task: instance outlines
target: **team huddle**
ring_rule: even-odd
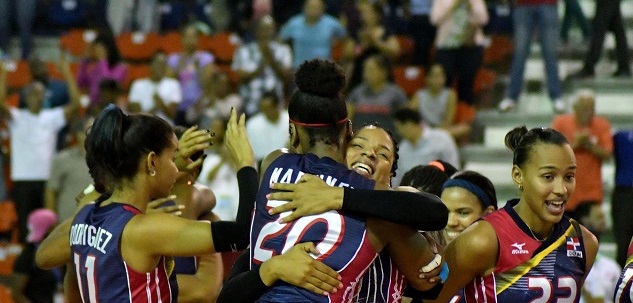
[[[576,161],[572,148],[563,135],[553,129],[516,127],[505,136],[506,146],[514,152],[511,176],[521,195],[498,209],[493,185],[486,177],[474,172],[449,173],[444,164],[436,163],[410,170],[397,188],[390,183],[397,169],[398,149],[394,136],[379,125],[366,125],[353,132],[341,91],[345,85],[344,73],[337,64],[320,59],[303,62],[294,76],[297,89],[288,102],[290,149],[272,152],[257,169],[244,126],[245,117],[232,110],[224,140],[229,155],[238,166],[239,206],[236,221],[202,220],[199,213],[189,218],[176,216],[154,205],[173,199],[172,188],[180,174],[199,174],[203,151],[209,147],[212,137],[209,131],[190,128],[177,136],[170,124],[151,114],[125,114],[112,104],[99,114],[86,137],[86,160],[98,194],[82,198],[75,217],[57,227],[40,246],[35,259],[41,268],[68,266],[63,288],[67,302],[181,302],[192,288],[178,278],[176,258],[243,250],[217,298],[218,302],[579,302],[583,283],[593,264],[598,250],[598,239],[577,221],[564,216],[565,204],[575,188]],[[629,248],[629,258],[613,295],[615,303],[633,302],[633,242]],[[470,202],[473,219],[461,230],[449,221],[449,210]],[[437,173],[445,177],[440,182],[430,176]]]

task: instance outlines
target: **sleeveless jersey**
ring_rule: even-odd
[[[171,258],[162,257],[154,270],[146,273],[137,272],[130,268],[122,258],[120,251],[121,236],[126,225],[133,217],[142,212],[129,205],[114,203],[102,207],[98,203],[85,206],[75,217],[71,226],[70,237],[71,252],[81,296],[84,302],[94,303],[99,302],[177,302],[177,286],[174,275],[171,275],[173,268],[173,262]]]
[[[613,302],[616,303],[633,303],[633,293],[632,289],[633,277],[633,241],[628,248],[628,258],[626,264],[618,281],[617,286],[615,290]]]
[[[267,213],[269,209],[282,205],[285,201],[268,201],[266,196],[270,191],[270,183],[297,183],[303,174],[311,174],[319,176],[330,186],[347,187],[362,189],[372,189],[375,182],[347,169],[344,165],[326,157],[320,158],[313,154],[284,154],[273,161],[264,174],[257,195],[255,209],[251,229],[251,267],[256,268],[263,262],[276,255],[282,254],[298,243],[313,242],[321,255],[315,258],[338,272],[342,277],[343,289],[326,297],[282,282],[276,284],[260,298],[257,302],[349,302],[357,291],[358,281],[376,257],[377,253],[369,241],[364,218],[332,211],[317,215],[303,217],[288,224],[279,223],[280,215],[271,216]]]
[[[576,222],[566,217],[556,224],[551,236],[543,242],[534,239],[528,227],[520,218],[513,208],[519,200],[508,201],[504,208],[490,214],[482,219],[491,224],[497,235],[499,246],[498,261],[493,273],[483,277],[478,277],[467,285],[464,290],[466,302],[485,302],[489,303],[502,302],[578,302],[583,279],[586,271],[586,254],[580,228]]]
[[[404,276],[396,267],[393,263],[387,251],[383,250],[374,261],[359,282],[360,287],[353,299],[353,302],[360,303],[397,303],[401,302],[404,289],[406,285],[406,281]]]

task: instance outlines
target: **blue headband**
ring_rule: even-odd
[[[497,210],[496,203],[493,203],[492,199],[486,194],[482,188],[469,181],[462,179],[450,179],[443,184],[442,191],[449,187],[460,187],[465,189],[469,191],[475,195],[479,200],[483,202],[485,208],[489,206],[493,206]]]

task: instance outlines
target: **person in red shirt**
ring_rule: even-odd
[[[567,203],[566,210],[573,212],[580,201],[591,200],[602,201],[603,192],[601,168],[602,162],[611,159],[613,148],[613,143],[610,123],[606,118],[595,115],[595,94],[589,90],[583,90],[577,93],[573,108],[573,113],[557,115],[552,122],[552,127],[562,133],[571,143],[577,160],[578,170],[576,177],[576,190]]]

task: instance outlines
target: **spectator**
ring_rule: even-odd
[[[239,88],[240,94],[244,102],[245,113],[249,116],[256,114],[259,107],[259,102],[263,93],[270,91],[274,91],[279,99],[283,99],[285,89],[284,88],[291,76],[292,55],[288,46],[274,40],[275,34],[275,24],[272,18],[268,15],[259,19],[256,25],[255,32],[256,40],[242,46],[235,53],[232,65],[232,69],[236,72],[241,84]]]
[[[28,62],[32,77],[32,82],[41,82],[46,88],[45,100],[42,108],[52,108],[64,105],[69,102],[68,87],[64,81],[50,79],[46,63],[38,56],[33,53],[30,57]],[[58,133],[56,150],[60,150],[65,147],[67,143],[65,139],[68,128],[64,128]],[[20,107],[26,107],[25,100],[24,91],[22,91],[20,97]]]
[[[586,56],[583,67],[579,72],[570,76],[573,78],[586,78],[594,76],[594,68],[601,56],[605,36],[607,31],[611,31],[614,35],[616,43],[616,54],[618,67],[616,71],[613,75],[615,77],[631,77],[629,51],[624,23],[621,11],[621,0],[603,0],[601,1],[596,1],[596,5],[595,14],[592,25],[592,36],[589,51]]]
[[[22,0],[18,1],[6,0],[0,0],[0,49],[7,54],[11,35],[11,28],[12,14],[17,22],[20,39],[21,49],[21,59],[28,59],[33,46],[32,26],[36,11],[38,1],[34,0]],[[14,13],[13,9],[15,9],[15,16]]]
[[[534,33],[538,31],[540,37],[541,52],[544,59],[548,89],[554,111],[559,113],[565,111],[565,103],[561,98],[562,94],[561,83],[559,76],[557,54],[560,31],[556,0],[516,0],[513,13],[514,33],[513,39],[514,53],[510,75],[510,81],[506,98],[499,103],[498,107],[500,111],[505,112],[515,107],[522,89],[525,66]]]
[[[55,80],[50,78],[46,64],[39,56],[32,54],[29,58],[28,62],[30,71],[32,76],[32,82],[41,82],[46,88],[46,98],[43,104],[44,108],[51,108],[67,104],[69,100],[68,89],[66,82],[59,80]],[[23,104],[24,97],[22,93],[21,98],[21,104]],[[65,50],[61,49],[59,50],[63,52]]]
[[[13,198],[18,216],[18,226],[21,240],[25,239],[27,232],[27,216],[32,210],[43,207],[45,184],[50,175],[51,164],[57,142],[57,133],[77,112],[79,108],[79,92],[70,70],[66,57],[62,54],[59,62],[60,68],[69,86],[71,102],[63,107],[58,107],[51,109],[42,109],[45,97],[45,86],[39,82],[34,82],[28,85],[25,90],[25,101],[27,108],[17,108],[9,107],[6,103],[7,90],[6,85],[7,72],[4,66],[0,66],[0,112],[2,119],[6,119],[10,131],[11,141],[11,178],[13,182]]]
[[[633,161],[631,161],[633,153],[633,129],[619,131],[613,136],[615,165],[615,187],[613,191],[611,207],[611,214],[613,225],[612,230],[614,231],[615,241],[617,245],[616,259],[620,266],[624,267],[628,256],[627,249],[633,235]]]
[[[585,280],[584,285],[581,291],[580,303],[613,303],[613,295],[615,292],[617,283],[622,269],[613,259],[598,252],[591,270]],[[575,215],[579,223],[586,227],[599,240],[606,227],[605,215],[598,201],[583,201],[578,204]]]
[[[404,108],[396,111],[393,116],[397,131],[402,139],[399,146],[399,165],[393,183],[399,185],[401,176],[407,171],[420,164],[428,163],[435,160],[443,160],[456,167],[459,167],[459,156],[457,147],[452,137],[445,131],[441,129],[437,129],[427,126],[423,121],[419,112],[408,108]]]
[[[182,38],[183,52],[170,55],[167,62],[169,68],[168,72],[168,76],[176,78],[180,81],[182,92],[182,101],[178,108],[175,121],[176,125],[186,125],[190,124],[185,118],[187,109],[194,105],[198,101],[202,94],[202,89],[200,86],[200,79],[206,76],[213,74],[215,68],[213,55],[206,51],[198,51],[197,46],[200,32],[197,27],[193,25],[187,25],[182,31]]]
[[[438,28],[435,42],[437,62],[443,66],[446,74],[446,86],[453,86],[457,81],[457,92],[459,100],[471,105],[475,102],[473,90],[476,75],[483,62],[483,47],[485,40],[482,29],[489,19],[487,8],[483,0],[447,0],[443,1],[434,1],[431,11],[431,22]]]
[[[90,116],[95,117],[109,104],[114,104],[120,106],[123,101],[121,97],[121,89],[119,85],[115,80],[111,79],[104,79],[99,83],[98,98],[97,102],[93,104],[88,108],[88,112]]]
[[[45,208],[55,211],[61,222],[73,216],[76,210],[75,197],[92,183],[87,165],[85,159],[85,149],[84,144],[87,132],[92,122],[92,118],[76,119],[71,126],[70,132],[74,136],[76,144],[65,149],[53,157],[50,175],[46,184],[45,195]]]
[[[429,66],[431,62],[431,51],[436,35],[436,28],[430,21],[430,14],[433,1],[431,0],[411,0],[409,5],[410,15],[409,34],[414,40],[415,45],[413,59],[413,64],[424,66],[425,68]]]
[[[128,98],[129,100],[128,110],[133,113],[141,111],[154,114],[162,118],[172,124],[175,118],[178,104],[182,101],[182,93],[180,84],[176,79],[166,77],[167,59],[164,54],[160,53],[155,55],[150,65],[150,73],[149,78],[137,79],[132,83]]]
[[[583,41],[588,41],[590,34],[589,22],[585,16],[580,5],[579,0],[565,0],[565,11],[561,27],[561,39],[563,43],[568,43],[569,34],[569,30],[572,24],[572,21],[576,20],[576,22],[582,32]]]
[[[13,300],[17,303],[35,302],[40,303],[53,303],[58,283],[58,276],[51,270],[44,270],[35,265],[35,255],[37,247],[44,239],[57,222],[57,217],[53,211],[46,209],[36,209],[29,214],[28,221],[29,233],[27,239],[27,243],[22,252],[13,265],[13,273],[10,279],[11,291],[13,296]]]
[[[355,126],[360,127],[366,124],[378,123],[387,130],[395,133],[395,128],[391,115],[395,110],[407,104],[407,97],[403,90],[391,81],[391,68],[388,59],[381,55],[373,55],[366,59],[363,68],[363,81],[357,87],[353,88],[348,98],[348,110]]]
[[[124,32],[137,31],[145,32],[145,33],[157,31],[159,22],[158,18],[160,15],[158,11],[158,0],[138,0],[128,1],[108,0],[107,13],[107,20],[114,34],[118,35]]]
[[[361,19],[361,26],[355,40],[349,39],[346,43],[343,52],[343,59],[353,62],[352,73],[347,85],[348,89],[353,88],[360,84],[363,78],[363,66],[367,58],[375,54],[381,54],[393,61],[400,55],[400,47],[397,38],[384,25],[382,19],[382,7],[380,3],[376,2],[370,4],[360,5]]]
[[[260,108],[259,113],[249,119],[246,124],[246,131],[252,146],[256,161],[260,162],[269,154],[275,150],[282,148],[287,147],[289,136],[288,138],[289,121],[288,112],[281,107],[280,100],[276,94],[272,93],[265,93],[260,102]]]
[[[419,111],[426,124],[432,127],[438,127],[446,130],[457,140],[469,134],[471,129],[471,125],[467,123],[455,123],[457,111],[458,103],[457,97],[454,91],[450,88],[445,87],[446,77],[442,65],[438,64],[433,64],[427,74],[426,87],[417,91],[413,96],[409,103],[408,107],[413,109]]]
[[[611,158],[613,147],[611,128],[610,123],[606,118],[595,116],[595,96],[592,91],[584,90],[577,93],[576,99],[573,108],[574,113],[556,116],[552,123],[552,127],[562,133],[569,141],[575,153],[578,173],[576,177],[576,191],[567,202],[565,210],[573,212],[580,201],[587,200],[594,200],[602,203],[603,193],[601,167],[603,162]]]
[[[325,59],[331,59],[331,49],[337,39],[342,39],[345,35],[345,30],[339,21],[333,17],[324,14],[325,5],[323,0],[306,0],[303,9],[303,13],[292,17],[282,28],[280,32],[280,36],[282,40],[291,42],[294,57],[292,67],[297,68],[302,63],[307,60],[318,58]]]
[[[80,88],[88,90],[90,98],[91,107],[95,105],[99,99],[99,87],[102,80],[111,79],[121,85],[126,77],[127,73],[127,66],[123,63],[113,35],[107,27],[101,31],[90,45],[86,49],[86,53],[80,63],[79,72],[77,81]]]
[[[240,112],[242,108],[242,98],[238,94],[234,92],[229,76],[225,72],[218,71],[209,77],[205,76],[202,80],[202,84],[203,90],[202,95],[195,107],[191,108],[187,115],[189,121],[198,121],[199,126],[207,128],[214,119],[221,119],[225,120],[229,118],[231,109],[233,108]]]

